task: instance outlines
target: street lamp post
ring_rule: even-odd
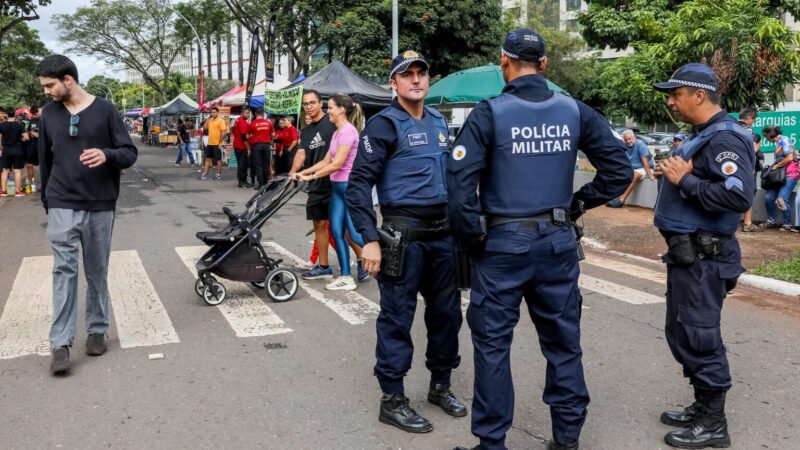
[[[198,79],[202,71],[202,41],[199,35],[191,22],[187,19],[182,14],[172,7],[167,8],[174,13],[188,24],[197,39],[198,45],[197,49],[198,53]],[[199,92],[197,92],[197,78],[195,78],[195,90],[199,100]]]
[[[392,0],[392,53],[391,58],[394,58],[399,52],[398,34],[399,24],[399,11],[398,0]],[[392,96],[395,97],[396,96],[396,92],[393,88],[392,92]]]

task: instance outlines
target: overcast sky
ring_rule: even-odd
[[[54,14],[73,14],[80,6],[89,6],[92,0],[53,0],[49,6],[45,7],[40,7],[38,10],[40,20],[28,22],[29,26],[38,30],[41,39],[50,52],[63,53],[65,48],[58,40],[58,31],[51,21]],[[122,80],[125,74],[121,71],[114,72],[100,60],[92,57],[80,56],[73,54],[64,54],[75,62],[78,67],[80,81],[84,83],[92,77],[96,75],[103,75]]]

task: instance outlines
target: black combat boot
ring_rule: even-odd
[[[698,394],[698,401],[701,405],[702,410],[699,416],[682,430],[668,433],[665,437],[665,442],[673,447],[686,449],[719,448],[726,448],[730,446],[731,442],[727,427],[727,422],[724,411],[725,399],[725,391],[712,391]]]
[[[695,391],[695,402],[680,411],[664,411],[661,415],[660,421],[664,424],[682,428],[687,426],[699,416],[702,411],[702,405],[699,401],[699,395],[697,391]]]
[[[436,384],[429,389],[428,396],[428,401],[433,404],[440,406],[446,414],[456,417],[462,417],[467,415],[467,408],[454,395],[450,390],[450,385]]]
[[[417,433],[424,433],[432,431],[433,427],[429,421],[415,412],[409,405],[409,399],[402,394],[389,395],[385,393],[381,399],[379,419],[380,422],[394,426],[408,432]]]

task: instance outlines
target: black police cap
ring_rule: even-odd
[[[418,63],[424,65],[426,70],[429,70],[429,65],[422,55],[414,51],[409,50],[397,55],[392,61],[391,65],[390,78],[391,78],[397,73],[403,73],[414,63]]]
[[[672,89],[685,86],[716,92],[720,88],[713,71],[709,66],[699,63],[690,63],[681,67],[675,71],[668,81],[660,83],[653,84],[654,89],[663,92],[667,92]]]
[[[545,57],[545,43],[543,37],[537,32],[533,30],[525,28],[521,28],[510,32],[507,34],[502,47],[502,53],[510,58],[530,62],[539,62]]]

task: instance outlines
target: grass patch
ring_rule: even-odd
[[[800,283],[800,252],[798,252],[786,260],[777,262],[763,263],[751,271],[753,274],[791,282]]]

